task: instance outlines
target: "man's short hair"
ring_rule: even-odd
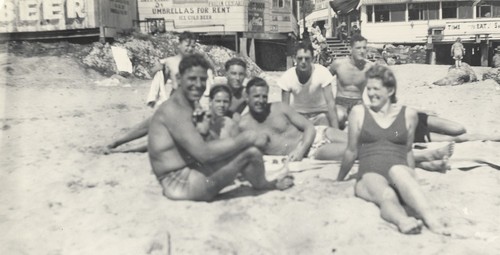
[[[232,99],[232,93],[230,87],[224,84],[218,84],[214,86],[210,89],[209,97],[212,101],[217,93],[222,91],[228,93],[230,102]]]
[[[226,61],[225,66],[225,70],[228,71],[231,66],[236,65],[242,66],[245,70],[247,69],[247,65],[245,61],[239,58],[231,58],[230,60]]]
[[[211,67],[211,66],[207,59],[202,55],[200,54],[190,54],[192,55],[184,56],[179,65],[179,75],[183,75],[187,69],[198,66],[203,68],[207,70],[212,68]]]
[[[361,35],[359,34],[355,34],[351,37],[350,42],[350,46],[352,46],[356,43],[354,42],[359,42],[366,41],[367,43],[367,39]]]
[[[245,89],[246,89],[246,93],[249,94],[251,88],[254,87],[266,87],[268,88],[269,86],[265,80],[259,77],[255,77],[249,80]]]
[[[182,42],[187,40],[192,41],[190,40],[195,41],[197,39],[195,34],[192,33],[188,31],[186,31],[182,32],[179,36],[179,42]]]
[[[310,51],[312,56],[314,56],[314,50],[312,44],[308,42],[304,41],[299,41],[295,47],[295,56],[299,50]]]

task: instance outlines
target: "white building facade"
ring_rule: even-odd
[[[500,45],[500,0],[377,0],[361,0],[360,17],[362,35],[368,39],[371,44],[427,44],[435,53],[438,60],[449,57],[449,47],[459,36],[466,47],[470,64],[486,66],[491,58],[494,47]]]

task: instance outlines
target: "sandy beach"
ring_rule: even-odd
[[[0,53],[0,94],[3,100],[0,106],[0,188],[0,254],[275,254],[500,254],[500,171],[488,166],[482,166],[466,171],[454,168],[445,174],[417,170],[419,182],[440,213],[449,219],[453,230],[461,235],[453,237],[438,236],[425,229],[419,236],[405,236],[380,218],[377,207],[354,196],[354,181],[334,183],[340,165],[334,163],[328,167],[294,174],[296,186],[283,192],[274,191],[262,193],[253,192],[246,184],[210,203],[174,202],[162,196],[160,187],[151,171],[147,153],[101,155],[95,150],[153,113],[144,103],[150,80],[127,80],[116,82],[91,70],[85,70],[71,58],[57,57],[20,57],[7,53]],[[431,84],[446,75],[448,66],[437,66],[409,64],[392,67],[398,78],[398,96],[401,103],[434,112],[443,117],[462,123],[469,132],[482,133],[500,132],[500,86],[490,79],[458,86],[439,87]],[[486,157],[500,161],[500,143],[473,142],[457,145],[456,156]],[[279,89],[273,85],[271,100],[279,100]],[[473,67],[479,78],[489,68]],[[281,73],[267,73],[265,77],[271,82]]]

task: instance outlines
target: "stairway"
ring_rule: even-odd
[[[342,43],[339,39],[335,38],[326,38],[326,41],[329,47],[329,48],[333,53],[333,55],[332,55],[334,59],[344,57],[350,55],[351,51],[350,50],[350,45],[347,43]]]

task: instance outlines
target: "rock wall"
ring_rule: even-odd
[[[137,33],[119,38],[111,43],[94,42],[87,44],[74,44],[66,42],[45,43],[35,42],[9,42],[9,50],[15,54],[27,56],[42,56],[46,55],[53,56],[67,56],[76,58],[84,67],[93,69],[105,75],[110,76],[117,73],[116,66],[112,55],[111,46],[119,46],[126,49],[133,66],[133,76],[143,79],[151,79],[149,71],[155,64],[160,59],[176,55],[175,49],[178,43],[178,36],[171,33],[166,33],[154,36],[141,34]],[[245,57],[240,55],[235,52],[224,47],[207,45],[197,43],[195,51],[206,56],[213,66],[218,75],[224,75],[224,63],[232,57],[239,57],[246,61],[248,68],[248,75],[259,75],[262,71],[249,57]]]

